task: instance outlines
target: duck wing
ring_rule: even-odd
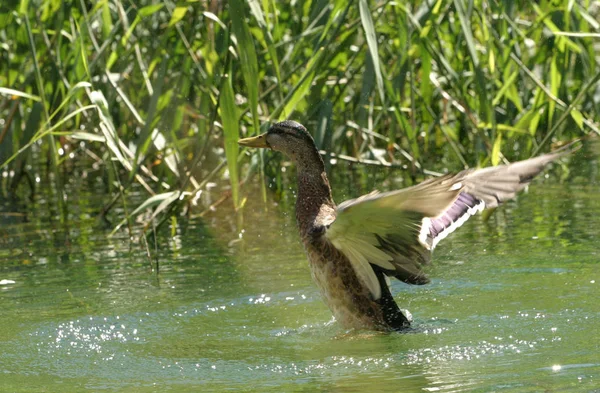
[[[533,178],[540,173],[547,164],[574,151],[568,148],[556,152],[540,156],[535,158],[504,165],[479,169],[470,169],[460,172],[449,181],[461,191],[455,201],[440,215],[433,217],[426,217],[423,221],[420,237],[421,242],[431,250],[443,239],[459,227],[473,215],[487,208],[495,208],[503,202],[513,198],[530,183]]]
[[[382,290],[375,270],[382,270],[386,275],[395,277],[409,284],[424,284],[430,282],[421,267],[430,262],[431,252],[438,242],[461,225],[471,216],[485,208],[491,208],[514,196],[521,190],[549,163],[570,152],[570,150],[549,154],[503,166],[466,170],[454,175],[447,175],[432,179],[408,188],[384,193],[374,192],[342,203],[337,207],[335,219],[326,226],[325,237],[348,258],[360,279],[369,289],[374,300],[381,298]]]
[[[424,218],[440,216],[457,198],[460,190],[451,188],[451,176],[442,176],[405,189],[382,193],[376,191],[356,199],[344,202],[337,207],[335,220],[326,227],[325,237],[348,258],[360,279],[369,289],[374,300],[381,298],[381,288],[373,267],[377,266],[388,275],[393,275],[406,282],[423,284],[429,281],[421,270],[421,266],[430,260],[430,250],[418,239]]]

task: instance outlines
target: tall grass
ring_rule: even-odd
[[[42,0],[24,0],[15,5],[0,4],[0,157],[1,189],[3,194],[35,191],[36,182],[28,181],[42,162],[50,162],[48,175],[60,205],[71,165],[101,166],[110,173],[106,184],[113,196],[105,210],[118,203],[125,208],[122,224],[148,208],[153,208],[152,220],[168,216],[177,208],[197,197],[213,179],[227,177],[234,207],[241,207],[239,164],[245,169],[278,178],[279,160],[265,166],[262,154],[255,160],[237,150],[236,138],[258,133],[269,122],[291,117],[307,125],[320,145],[334,158],[374,165],[403,167],[411,177],[433,170],[495,164],[522,158],[550,149],[549,143],[600,132],[600,3],[591,0],[523,1],[512,2],[448,0],[399,2],[335,1],[262,2],[251,0],[183,2],[102,0],[97,2]],[[146,202],[128,209],[127,194],[138,184],[148,194]]]

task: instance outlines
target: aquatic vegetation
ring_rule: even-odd
[[[151,209],[143,228],[153,228],[199,201],[205,208],[231,198],[237,209],[245,204],[240,185],[257,171],[264,195],[268,183],[282,191],[281,158],[240,154],[235,143],[238,137],[256,135],[266,123],[291,117],[309,126],[319,146],[333,159],[405,169],[407,178],[418,179],[426,174],[518,160],[549,150],[549,143],[599,132],[600,104],[599,30],[600,8],[593,2],[498,2],[426,1],[372,3],[360,0],[358,6],[345,1],[276,3],[234,0],[227,2],[153,2],[24,0],[0,5],[0,189],[3,194],[29,195],[49,186],[63,220],[68,216],[64,184],[74,175],[92,176],[113,196],[101,213],[120,205],[119,221],[132,229],[134,216]],[[229,183],[217,201],[204,201],[201,194],[221,178]],[[131,195],[145,195],[132,206],[127,203]]]

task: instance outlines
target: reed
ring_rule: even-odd
[[[103,0],[91,3],[80,0],[23,0],[13,6],[4,1],[0,6],[0,184],[2,194],[35,191],[36,183],[23,181],[48,162],[49,186],[61,196],[72,165],[86,165],[110,172],[107,188],[114,196],[106,211],[119,200],[125,211],[121,224],[148,209],[155,209],[152,218],[165,217],[197,196],[212,180],[227,177],[235,209],[243,206],[240,171],[257,171],[264,190],[268,179],[279,179],[280,157],[267,162],[238,150],[236,138],[258,133],[267,123],[290,117],[309,126],[321,147],[337,158],[372,165],[400,167],[413,177],[436,171],[507,162],[549,150],[552,143],[600,132],[600,2],[587,0],[497,2],[478,0],[434,0],[402,2],[336,1],[272,2],[251,0],[170,2]],[[127,197],[134,184],[146,190],[147,200],[127,210]]]

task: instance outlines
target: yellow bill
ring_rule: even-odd
[[[261,148],[269,148],[269,145],[267,144],[266,137],[266,133],[263,133],[263,134],[253,137],[246,138],[238,140],[238,144],[242,146],[248,147]]]

